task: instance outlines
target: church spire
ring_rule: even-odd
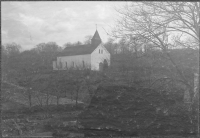
[[[102,42],[98,32],[97,29],[94,35],[91,40],[92,47],[93,46],[97,46]]]

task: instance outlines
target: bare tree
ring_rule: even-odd
[[[85,36],[84,44],[90,44],[91,42],[92,36],[90,35],[86,35],[88,36]]]
[[[63,45],[64,48],[73,46],[75,45],[70,42],[68,42]]]
[[[9,44],[5,44],[5,48],[2,50],[6,50],[5,51],[9,57],[10,56],[11,56],[19,54],[21,49],[21,46],[15,43],[7,43]]]
[[[186,91],[189,91],[189,95],[191,103],[194,103],[195,96],[193,91],[193,85],[188,79],[183,69],[174,59],[170,52],[169,48],[181,48],[186,47],[195,48],[199,48],[199,36],[200,14],[200,2],[131,2],[120,8],[116,9],[120,16],[117,27],[113,30],[113,35],[117,37],[138,37],[150,42],[157,48],[161,50],[163,54],[162,56],[166,58],[172,64],[173,68],[171,71],[173,72],[174,76],[167,77],[171,81],[175,81],[182,84],[186,87]],[[199,135],[199,116],[197,116],[198,120],[198,137]],[[199,59],[198,62],[195,68],[199,68]],[[194,73],[194,69],[190,67],[190,71]],[[166,80],[166,77],[160,79]],[[199,112],[196,113],[199,114]]]
[[[120,9],[117,10],[120,15],[122,20],[118,20],[119,29],[116,30],[115,33],[118,37],[120,33],[122,37],[123,36],[140,36],[152,42],[157,46],[163,49],[167,46],[166,44],[169,43],[167,39],[169,35],[176,35],[172,32],[178,33],[179,39],[187,36],[191,37],[198,45],[199,41],[199,26],[198,28],[199,20],[199,16],[200,8],[198,2],[194,3],[190,2],[143,2],[137,3],[129,3]],[[183,43],[183,40],[178,42]],[[165,47],[161,43],[165,44]]]
[[[120,15],[121,18],[118,21],[118,26],[113,30],[113,35],[117,37],[135,37],[140,38],[152,43],[155,47],[161,49],[165,57],[171,62],[175,69],[177,73],[178,80],[184,84],[188,88],[190,92],[190,97],[193,97],[193,87],[188,81],[186,77],[181,69],[171,56],[169,52],[169,46],[178,47],[183,46],[192,47],[199,45],[199,26],[198,28],[199,21],[199,17],[200,7],[198,2],[135,2],[131,3],[128,3],[120,9],[117,9],[117,11]],[[189,38],[194,42],[193,44],[185,42],[185,38]]]

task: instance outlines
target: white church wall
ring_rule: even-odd
[[[94,70],[99,70],[99,63],[102,62],[103,64],[104,59],[106,59],[108,63],[109,66],[110,64],[110,54],[102,44],[101,44],[92,52],[91,57],[91,69]]]
[[[87,68],[89,68],[91,65],[91,55],[89,54],[85,55],[78,55],[70,56],[58,57],[57,59],[58,65],[61,61],[62,65],[62,69],[73,68],[71,67],[77,68],[75,67],[79,68],[83,68],[85,66]]]

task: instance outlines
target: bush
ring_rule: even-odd
[[[122,135],[120,136],[128,135],[132,136],[141,135],[179,135],[186,134],[191,135],[191,131],[194,135],[194,124],[190,122],[191,114],[186,109],[183,104],[177,105],[175,97],[165,93],[161,93],[153,89],[142,88],[138,89],[132,87],[122,86],[115,86],[102,86],[97,89],[96,94],[93,98],[88,108],[83,112],[79,116],[79,121],[84,128],[84,133],[89,136],[94,135],[100,135],[103,133],[107,135]],[[101,131],[101,133],[97,132]]]

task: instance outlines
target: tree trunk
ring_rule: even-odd
[[[78,100],[78,89],[76,92],[76,106],[77,108]]]
[[[49,99],[49,95],[47,91],[47,95],[46,104],[48,106]]]
[[[31,98],[32,98],[31,93],[29,90],[28,95],[29,103],[30,109],[32,107],[32,103]]]
[[[59,96],[57,96],[57,105],[59,105]]]
[[[73,101],[73,92],[71,90],[71,101]]]

